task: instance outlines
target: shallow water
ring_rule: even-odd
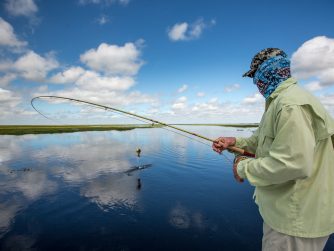
[[[261,250],[262,221],[255,204],[252,199],[253,188],[247,183],[239,184],[234,181],[231,169],[232,154],[226,153],[223,157],[213,152],[211,147],[159,128],[153,129],[137,129],[129,131],[85,132],[66,134],[11,136],[0,136],[0,250],[257,250]],[[223,135],[235,135],[246,136],[251,134],[251,129],[242,129],[215,127],[189,127],[189,129],[213,138]],[[331,238],[325,250],[334,250],[334,243]],[[136,157],[137,146],[142,149],[141,158]],[[145,168],[133,169],[149,164],[153,164]]]

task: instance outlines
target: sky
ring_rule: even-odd
[[[231,0],[168,0],[60,0],[56,1],[36,0],[0,0],[0,124],[50,124],[50,122],[32,109],[30,101],[33,97],[41,95],[55,95],[75,98],[123,109],[169,123],[259,123],[264,110],[264,100],[250,78],[243,78],[242,74],[248,70],[253,56],[262,49],[270,47],[282,48],[290,57],[293,76],[298,79],[299,84],[318,97],[330,114],[334,117],[334,2],[330,0],[281,1],[255,0],[251,1]],[[99,118],[99,113],[85,111],[77,123],[122,123],[122,118],[116,116],[109,121]],[[72,123],[73,116],[62,103],[62,119],[64,123]],[[38,108],[51,113],[53,108],[41,102]]]

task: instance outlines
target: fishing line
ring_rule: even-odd
[[[172,132],[176,134],[180,135],[187,138],[198,142],[207,146],[208,146],[212,147],[211,146],[210,144],[204,143],[204,142],[197,139],[184,134],[176,131],[174,130],[169,129],[165,127],[161,127],[161,129],[168,130],[166,131]],[[142,119],[137,118],[131,115],[123,114],[119,113],[121,112],[114,111],[112,112],[129,118],[139,121],[140,121],[146,124],[151,124],[146,121]]]
[[[132,115],[125,114],[117,111],[111,111],[107,108],[103,108],[104,112],[109,112],[113,113],[126,117],[142,122],[146,124],[151,124],[146,121],[142,119],[135,117]],[[198,142],[207,146],[211,146],[210,147],[212,146],[208,144],[201,141],[197,139],[184,134],[167,128],[165,127],[160,127],[163,129],[169,131],[187,138]],[[36,109],[35,109],[37,112],[47,119],[49,119],[53,121],[54,122],[61,124],[68,125],[67,123],[61,122],[58,121],[45,115]],[[98,108],[94,105],[90,104],[85,104],[88,106],[90,106],[93,107],[89,110],[92,111],[95,107],[95,109]],[[75,103],[80,103],[77,101],[72,101]],[[108,118],[109,117],[111,116],[107,114]],[[227,159],[230,161],[232,160]],[[36,107],[34,106],[33,106],[34,108]],[[226,157],[225,155],[224,157]]]
[[[207,146],[211,147],[211,145],[204,142],[193,137],[191,137],[187,135],[165,127],[161,127],[161,129],[162,129],[187,138]],[[142,122],[146,124],[151,124],[144,120],[139,118],[132,115],[125,114],[117,111],[111,111],[106,108],[104,108],[105,113],[108,112],[109,112],[120,115],[126,117]],[[233,161],[226,156],[225,155],[224,153],[220,154],[228,161],[231,163],[233,163]],[[92,110],[97,107],[95,105],[87,104],[89,106],[94,107],[90,110]],[[107,114],[106,116],[110,116],[109,117],[111,116]],[[74,102],[77,103],[79,102]]]
[[[118,114],[140,121],[148,125],[148,121],[153,122],[153,124],[159,124],[163,126],[162,128],[164,129],[180,135],[196,141],[208,146],[212,146],[201,141],[187,135],[183,134],[184,133],[206,140],[211,142],[215,141],[206,137],[186,130],[166,123],[155,120],[136,114],[115,108],[87,101],[76,99],[58,96],[37,96],[32,99],[31,102],[33,109],[44,117],[50,119],[49,117],[45,115],[37,109],[34,105],[34,101],[38,99],[56,99],[70,101],[74,103],[83,104],[87,105],[101,109],[111,111]],[[245,156],[251,157],[255,157],[255,155],[237,147],[231,146],[228,149]],[[228,161],[233,162],[224,155],[223,155]],[[175,130],[168,129],[170,128]]]
[[[172,132],[174,133],[182,136],[197,142],[203,144],[203,145],[211,147],[211,145],[204,142],[195,138],[189,136],[171,129],[165,127],[161,127],[161,129],[163,129],[167,131]],[[116,113],[120,115],[125,116],[129,118],[131,118],[135,120],[140,121],[146,124],[150,124],[147,121],[140,119],[130,115],[125,114],[121,114],[120,112],[113,111],[113,113]],[[229,162],[233,164],[233,161],[229,158],[223,153],[220,154]]]

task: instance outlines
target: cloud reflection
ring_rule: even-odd
[[[2,137],[1,135],[0,148],[0,164],[18,157],[18,156],[22,155],[22,145],[26,140],[31,139],[35,137],[34,135],[27,135],[18,137],[12,136],[3,135]]]
[[[5,241],[3,246],[4,250],[17,250],[32,251],[37,250],[32,246],[35,244],[36,240],[32,236],[24,235],[14,235],[12,236],[11,236]]]
[[[7,200],[1,201],[0,206],[0,239],[9,230],[10,226],[10,225],[12,221],[16,215],[23,207],[24,206],[22,202],[21,203],[19,198],[14,197],[12,198]]]
[[[198,212],[193,212],[184,206],[179,203],[174,207],[172,208],[169,214],[169,223],[174,227],[179,229],[183,229],[194,228],[199,230],[203,230],[207,228],[208,227],[208,223],[202,213]]]
[[[0,238],[9,230],[17,214],[27,208],[35,201],[47,195],[54,194],[61,189],[65,189],[69,186],[79,186],[79,194],[105,211],[120,206],[134,209],[138,200],[137,184],[138,172],[127,174],[123,173],[132,167],[136,158],[128,157],[135,154],[133,145],[123,143],[99,133],[87,134],[83,133],[74,139],[66,135],[57,135],[57,139],[52,135],[40,135],[32,137],[20,136],[21,137],[3,136],[5,140],[0,142],[0,152],[1,160],[6,162],[0,162]],[[28,162],[30,171],[23,171]],[[40,142],[43,142],[42,148]]]
[[[129,160],[129,153],[133,154],[134,150],[128,146],[109,138],[102,138],[88,137],[83,136],[80,141],[74,144],[62,146],[63,145],[52,145],[36,153],[36,156],[44,156],[45,159],[54,158],[59,158],[59,163],[53,169],[54,174],[61,177],[66,181],[72,183],[79,183],[94,179],[103,174],[113,172],[117,173],[125,171],[131,167],[131,163]]]
[[[186,229],[190,227],[191,220],[190,216],[190,212],[184,207],[180,205],[178,205],[173,208],[172,209],[169,216],[169,221],[171,225],[177,228],[184,229]]]
[[[86,197],[92,202],[96,203],[101,210],[107,211],[116,207],[126,207],[132,209],[135,207],[138,201],[137,175],[129,175],[121,173],[122,174],[116,174],[110,175],[94,180],[86,185],[82,187],[80,192],[82,196]]]
[[[88,134],[81,134],[79,142],[69,145],[52,145],[36,153],[36,156],[43,156],[43,159],[54,158],[60,158],[62,164],[56,164],[52,169],[52,174],[57,177],[66,182],[68,186],[76,186],[80,188],[80,195],[86,198],[91,202],[96,204],[99,208],[105,211],[121,206],[134,209],[138,201],[138,195],[137,184],[138,172],[132,172],[131,175],[124,173],[136,165],[141,164],[135,155],[135,148],[130,144],[119,141],[105,134],[90,133]]]
[[[18,213],[26,208],[35,201],[45,195],[54,193],[57,189],[57,183],[51,180],[50,181],[45,171],[41,171],[17,172],[10,171],[10,169],[4,166],[0,166],[0,177],[1,175],[0,184],[0,231],[0,238],[7,232],[9,231],[10,227]]]

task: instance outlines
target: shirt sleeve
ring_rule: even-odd
[[[253,135],[247,138],[244,138],[240,137],[236,138],[236,142],[235,146],[243,149],[251,153],[255,153],[258,143],[258,130],[260,129],[258,129],[252,134]]]
[[[315,139],[310,116],[302,106],[292,105],[294,106],[285,106],[279,113],[276,120],[276,135],[270,147],[268,156],[255,159],[249,159],[242,161],[238,164],[237,171],[241,178],[247,178],[252,185],[257,186],[264,186],[284,183],[291,180],[306,178],[311,174],[313,162],[313,158],[315,146]]]

